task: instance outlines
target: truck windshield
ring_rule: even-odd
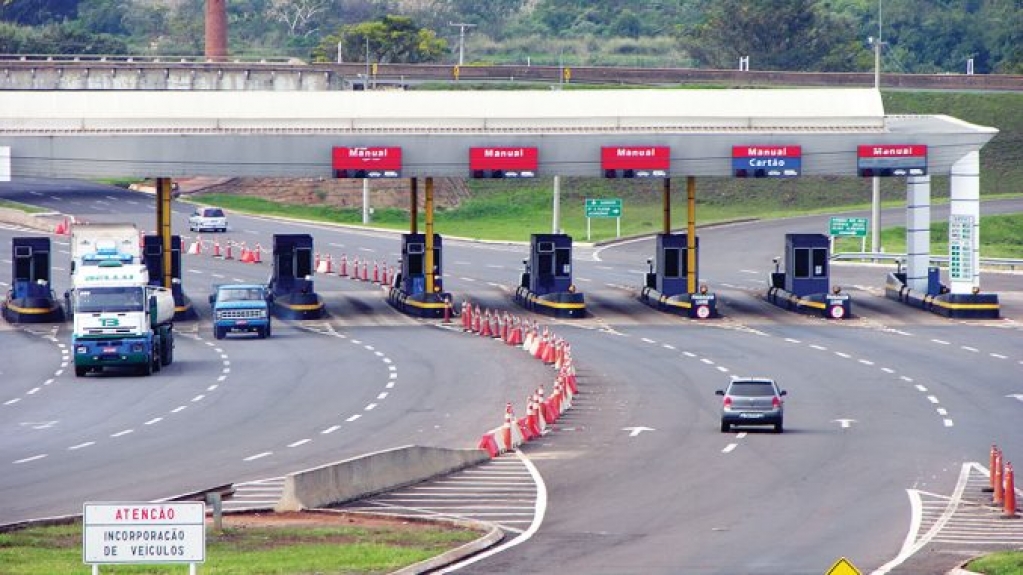
[[[218,297],[219,301],[258,301],[264,299],[263,296],[262,290],[256,289],[223,289]]]
[[[102,287],[100,288],[88,288],[75,290],[75,312],[89,313],[108,312],[138,312],[144,310],[144,287]]]

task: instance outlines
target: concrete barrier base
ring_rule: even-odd
[[[414,446],[405,446],[374,453],[290,474],[286,476],[281,500],[274,509],[279,512],[318,508],[359,499],[367,496],[416,483],[490,460],[490,456],[486,451],[478,449],[454,449]]]

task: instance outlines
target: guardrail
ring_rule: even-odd
[[[854,261],[887,261],[901,265],[905,263],[908,254],[878,252],[844,252],[832,254],[831,260]],[[1023,258],[1005,258],[981,257],[978,262],[982,268],[1007,268],[1014,271],[1018,268],[1023,269]],[[948,267],[949,256],[931,255],[928,263],[942,267]]]

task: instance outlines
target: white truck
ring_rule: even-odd
[[[133,224],[75,225],[72,231],[72,287],[67,295],[68,307],[74,315],[72,341],[76,376],[83,376],[90,372],[99,372],[108,367],[136,368],[147,376],[173,361],[173,322],[175,306],[171,290],[149,284],[148,271],[142,263],[138,232]]]

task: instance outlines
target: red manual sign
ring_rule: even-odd
[[[601,147],[601,166],[605,176],[610,178],[621,177],[667,177],[671,164],[670,148],[666,146],[654,146],[632,147],[618,146],[614,147]]]
[[[469,149],[469,158],[470,168],[473,172],[480,171],[497,171],[509,176],[513,174],[524,177],[532,177],[538,169],[538,149],[534,147],[474,147]]]
[[[402,149],[398,147],[334,147],[332,151],[332,164],[335,177],[340,178],[367,178],[400,177],[402,166]]]

